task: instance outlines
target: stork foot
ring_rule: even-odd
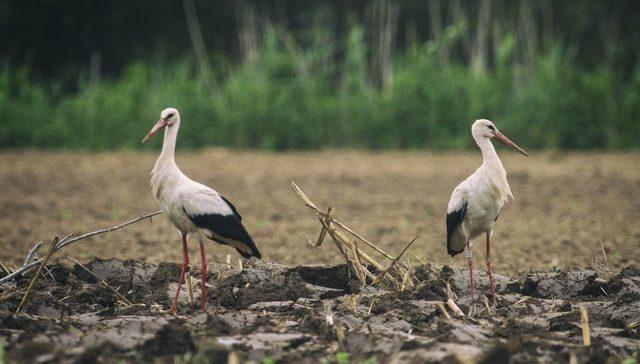
[[[171,314],[173,316],[178,319],[185,319],[187,318],[178,314],[177,307],[172,306],[172,307],[167,310],[161,310],[160,312]]]
[[[167,312],[173,315],[174,316],[178,317],[178,315],[177,308],[175,307],[171,307]]]

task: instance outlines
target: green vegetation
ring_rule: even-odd
[[[0,148],[36,147],[102,150],[117,148],[139,148],[141,140],[165,106],[178,107],[183,119],[180,142],[181,147],[221,146],[275,150],[344,147],[383,149],[390,148],[422,148],[447,149],[474,146],[468,130],[476,118],[491,118],[499,128],[525,148],[614,149],[637,148],[640,143],[640,65],[627,77],[606,66],[586,68],[578,67],[575,53],[568,47],[557,44],[539,56],[525,68],[515,61],[515,37],[507,34],[496,44],[495,59],[485,71],[453,61],[442,61],[442,50],[458,40],[465,27],[464,22],[446,28],[441,40],[414,44],[395,56],[388,82],[378,86],[371,82],[368,51],[361,27],[354,25],[348,33],[342,60],[332,60],[331,51],[321,37],[312,37],[302,49],[286,31],[273,26],[267,27],[257,46],[255,58],[233,65],[218,59],[212,80],[205,80],[189,58],[175,62],[158,57],[152,62],[134,62],[118,77],[93,85],[83,78],[72,93],[64,93],[54,84],[35,81],[27,68],[14,69],[6,64],[0,69]]]

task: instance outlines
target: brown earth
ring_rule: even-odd
[[[428,262],[464,266],[464,258],[449,258],[444,247],[444,217],[449,196],[455,185],[475,170],[480,162],[480,153],[372,152],[338,151],[287,153],[242,152],[213,149],[197,152],[179,152],[178,162],[187,175],[222,192],[237,205],[266,260],[288,264],[339,263],[339,257],[330,245],[312,250],[304,241],[317,237],[319,225],[315,217],[292,192],[288,182],[293,179],[321,207],[334,206],[339,219],[393,254],[399,252],[414,234],[421,234],[410,252]],[[507,204],[497,223],[493,248],[495,270],[504,274],[532,270],[548,271],[554,267],[586,266],[604,260],[600,244],[601,239],[611,267],[639,263],[638,244],[640,240],[640,153],[609,154],[545,152],[526,158],[499,148],[516,199]],[[68,152],[15,151],[0,153],[0,260],[11,266],[18,265],[35,241],[109,226],[158,208],[147,183],[157,153],[116,152],[92,154]],[[93,257],[116,257],[122,259],[142,259],[148,263],[181,262],[179,239],[166,218],[160,215],[151,223],[145,222],[71,246],[65,253],[81,260]],[[224,261],[229,253],[236,259],[235,251],[215,244],[209,244],[210,261]],[[191,242],[192,262],[198,263],[197,244]],[[484,242],[475,247],[481,268]]]
[[[321,362],[412,363],[438,362],[459,363],[517,363],[616,362],[640,354],[640,268],[630,266],[603,280],[596,271],[575,269],[556,272],[527,273],[515,279],[497,274],[498,305],[490,310],[476,302],[474,316],[445,316],[438,306],[446,297],[446,284],[451,284],[454,299],[465,313],[470,310],[467,271],[450,266],[420,265],[413,270],[414,287],[401,291],[391,291],[370,286],[360,287],[355,279],[351,279],[345,266],[286,266],[260,261],[247,261],[242,269],[224,264],[214,264],[206,280],[209,294],[206,313],[201,313],[186,301],[188,296],[183,290],[179,310],[186,317],[176,318],[160,311],[169,306],[179,268],[177,264],[152,265],[140,261],[94,260],[86,266],[109,284],[110,289],[99,283],[81,267],[51,266],[51,274],[39,282],[31,299],[20,314],[14,314],[31,274],[0,286],[0,345],[4,346],[8,363],[34,362],[93,363],[132,362],[189,363],[228,363],[232,355],[241,362],[315,363]],[[591,346],[585,347],[580,322],[580,306],[588,311]],[[487,275],[477,270],[478,292],[487,293]],[[199,301],[200,275],[194,273],[195,301]],[[111,289],[120,291],[133,305],[123,305]]]

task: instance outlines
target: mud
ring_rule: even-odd
[[[260,362],[267,358],[280,362],[335,362],[346,357],[353,361],[405,363],[440,362],[568,362],[573,355],[581,362],[616,361],[640,353],[640,336],[637,323],[640,318],[640,269],[629,266],[607,280],[598,277],[597,272],[590,269],[532,273],[516,278],[497,275],[498,305],[489,312],[478,297],[473,316],[445,318],[437,304],[446,299],[446,284],[450,283],[456,301],[465,313],[470,310],[467,272],[458,268],[425,265],[415,268],[416,287],[401,291],[389,291],[367,286],[361,288],[343,265],[289,266],[253,261],[247,262],[242,270],[227,264],[212,265],[206,281],[208,289],[206,313],[189,304],[186,289],[180,295],[180,319],[167,314],[179,269],[175,264],[150,265],[139,261],[92,260],[86,266],[111,286],[107,288],[79,267],[51,266],[52,274],[38,284],[33,296],[20,314],[14,313],[30,278],[28,274],[17,281],[0,286],[0,342],[4,344],[7,362],[68,363],[106,362],[178,362],[201,359],[211,362],[227,362],[229,355],[237,356],[241,361]],[[588,308],[592,345],[583,347],[579,308]],[[488,291],[486,273],[477,270],[477,290],[481,296]],[[199,302],[200,274],[193,272],[195,302]],[[111,290],[115,289],[135,304],[127,307]]]
[[[476,170],[482,160],[479,151],[438,153],[424,152],[370,152],[339,150],[315,152],[272,153],[218,149],[205,149],[193,153],[181,147],[176,160],[186,175],[226,195],[240,211],[244,223],[266,260],[292,265],[342,263],[342,258],[332,247],[310,250],[305,242],[318,236],[319,225],[315,216],[290,189],[290,180],[294,181],[323,209],[333,206],[337,218],[392,255],[397,255],[413,236],[420,235],[409,253],[432,263],[466,266],[464,257],[451,258],[444,247],[446,209],[450,195],[457,184]],[[640,152],[596,153],[535,152],[528,158],[498,147],[515,199],[506,204],[496,225],[492,246],[493,262],[495,270],[511,275],[524,271],[548,271],[554,267],[586,266],[605,261],[617,270],[640,262],[637,249],[640,236],[640,167]],[[159,210],[150,190],[149,174],[158,155],[157,151],[88,153],[25,150],[0,152],[0,261],[11,268],[21,265],[28,251],[36,241],[83,233],[115,225],[144,213]],[[182,261],[181,242],[167,216],[158,217],[73,245],[73,257],[85,261],[95,257],[115,257],[121,259],[139,259],[156,264]],[[225,261],[227,254],[236,255],[235,249],[212,243],[206,245],[208,261]],[[189,247],[194,264],[199,262],[198,241],[192,240]],[[479,239],[473,247],[478,258],[484,255],[485,242]]]

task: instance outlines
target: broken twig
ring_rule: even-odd
[[[39,241],[34,244],[34,245],[28,252],[23,264],[23,265],[27,265],[35,254],[44,243],[43,241]]]
[[[69,235],[58,242],[54,248],[54,253],[70,244],[83,239],[106,233],[120,229],[138,222],[164,212],[160,210],[153,213],[144,214],[137,218],[125,222],[115,226],[101,229],[80,235],[72,238],[73,234]],[[0,284],[1,284],[23,273],[32,269],[43,261],[45,258],[39,258],[15,270],[15,271],[0,279]]]
[[[59,240],[56,236],[52,241],[49,249],[46,255],[38,269],[32,279],[17,309],[16,308],[16,313],[19,313],[24,304],[26,303],[34,288],[45,265],[55,251],[55,248]]]

